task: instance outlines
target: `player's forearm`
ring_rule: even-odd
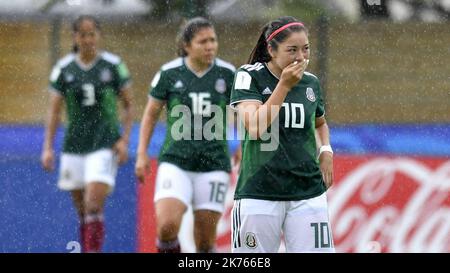
[[[138,155],[142,155],[147,153],[148,147],[151,137],[153,134],[154,127],[154,123],[147,117],[143,119],[141,123],[139,135],[139,142],[137,150]]]
[[[137,151],[138,155],[147,153],[148,146],[150,142],[155,127],[159,116],[160,110],[158,109],[152,109],[151,104],[147,104],[147,105],[143,115],[143,117],[140,125],[139,140]]]
[[[51,150],[53,149],[54,139],[56,132],[58,126],[60,122],[60,118],[61,106],[57,99],[53,98],[52,100],[51,107],[48,114],[47,123],[46,127],[45,134],[43,149],[46,150]]]
[[[121,137],[127,144],[129,141],[130,135],[133,122],[133,117],[134,109],[132,105],[133,104],[130,104],[126,106],[124,110],[124,116],[122,125],[123,129],[122,137]]]
[[[47,123],[45,134],[45,138],[44,142],[43,149],[48,150],[52,150],[53,148],[54,141],[54,137],[56,133],[56,129],[59,123],[58,119],[55,117],[50,117]]]
[[[134,107],[132,101],[132,96],[131,89],[128,87],[121,89],[120,96],[123,106],[122,127],[123,131],[122,134],[121,139],[127,143],[128,145],[131,130],[133,122]]]
[[[270,97],[264,104],[259,106],[255,112],[251,115],[248,124],[248,129],[252,136],[259,138],[263,134],[276,118],[278,115],[282,105],[290,89],[282,84],[278,84],[273,93]]]
[[[330,145],[330,137],[329,128],[326,122],[324,121],[323,123],[316,127],[317,135],[319,139],[321,145]]]

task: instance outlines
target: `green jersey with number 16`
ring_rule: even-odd
[[[178,58],[162,66],[161,70],[156,74],[151,84],[149,95],[159,100],[166,101],[167,105],[167,130],[164,144],[160,152],[159,161],[172,163],[185,170],[196,172],[205,172],[217,170],[230,171],[230,160],[226,136],[227,127],[226,120],[226,107],[229,103],[230,94],[235,70],[234,66],[220,59],[216,58],[208,70],[201,75],[194,73],[186,64],[184,58]]]

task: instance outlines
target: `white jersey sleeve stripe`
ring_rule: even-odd
[[[107,61],[113,64],[119,64],[121,61],[120,57],[116,55],[106,51],[105,51],[101,53],[102,58]]]
[[[226,68],[234,72],[236,70],[235,66],[230,63],[227,62],[221,59],[217,58],[216,59],[216,63],[218,66]]]
[[[182,66],[183,65],[183,61],[181,57],[179,58],[178,58],[165,64],[161,67],[162,72],[163,71],[171,69]]]

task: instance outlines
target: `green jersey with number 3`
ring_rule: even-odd
[[[120,138],[119,124],[117,112],[117,97],[122,89],[129,83],[130,78],[128,69],[118,56],[112,54],[107,52],[102,52],[96,58],[93,63],[87,66],[80,61],[78,55],[72,53],[64,57],[55,65],[50,76],[50,90],[64,97],[67,111],[67,127],[64,142],[63,151],[67,153],[83,154],[95,151],[104,148],[111,148],[116,141]]]
[[[159,100],[166,101],[167,105],[167,130],[164,144],[160,152],[159,161],[172,163],[185,170],[196,172],[204,172],[216,170],[230,171],[230,160],[226,137],[226,107],[229,103],[230,94],[235,70],[234,66],[222,60],[217,58],[208,70],[201,75],[194,74],[185,63],[185,58],[178,58],[160,67],[162,68],[155,76],[151,84],[149,95]]]
[[[266,139],[262,138],[255,140],[251,139],[246,129],[242,146],[242,156],[241,169],[235,194],[235,199],[248,198],[285,201],[309,199],[320,195],[326,190],[319,167],[317,157],[315,135],[315,119],[324,115],[324,107],[322,99],[321,90],[317,77],[305,71],[301,80],[287,95],[276,120],[269,129],[272,135]],[[242,101],[258,101],[264,104],[273,93],[279,80],[276,76],[272,74],[265,64],[257,63],[251,65],[245,65],[237,70],[231,96],[231,105],[233,106]],[[274,129],[276,124],[278,129]]]

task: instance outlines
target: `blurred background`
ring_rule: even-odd
[[[145,186],[136,185],[133,171],[139,123],[147,98],[149,83],[161,65],[175,58],[177,32],[183,20],[199,15],[207,17],[215,23],[219,42],[219,57],[239,67],[245,63],[265,23],[280,16],[291,15],[306,23],[309,28],[312,58],[308,69],[320,78],[325,96],[327,116],[331,131],[331,141],[335,151],[335,185],[330,192],[330,211],[335,244],[339,252],[450,252],[450,0],[202,0],[0,0],[0,252],[69,252],[73,250],[69,242],[77,240],[77,223],[69,196],[56,189],[57,173],[45,173],[40,167],[39,159],[49,99],[47,89],[50,70],[57,60],[69,52],[72,46],[71,22],[82,13],[96,16],[102,24],[102,48],[121,56],[130,69],[136,110],[128,163],[119,170],[116,189],[107,206],[107,232],[105,252],[154,252],[154,224],[151,200],[153,176]],[[218,250],[229,251],[229,210],[219,227]],[[163,116],[148,152],[155,158],[163,141],[165,124]],[[191,232],[187,226],[181,233],[185,235],[184,250],[192,253]],[[60,149],[64,126],[57,133],[56,148]],[[232,188],[228,196],[228,210],[232,204]],[[237,142],[230,142],[232,151],[237,147]]]

